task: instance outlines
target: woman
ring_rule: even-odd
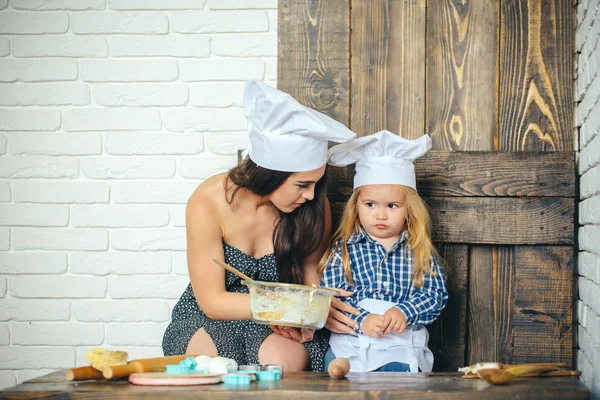
[[[232,358],[240,364],[281,364],[285,371],[322,370],[324,356],[328,346],[326,330],[313,335],[313,331],[255,325],[251,320],[250,297],[239,278],[214,263],[213,259],[224,261],[256,280],[319,285],[318,262],[327,246],[331,230],[330,212],[324,189],[328,141],[343,142],[356,136],[343,125],[322,114],[301,105],[290,96],[257,81],[250,81],[246,86],[244,96],[244,110],[248,123],[250,142],[247,159],[227,173],[214,176],[202,183],[190,198],[186,209],[187,255],[190,284],[174,308],[171,322],[163,339],[164,355],[189,353]]]

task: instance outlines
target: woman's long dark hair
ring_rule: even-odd
[[[279,212],[280,216],[273,233],[274,253],[276,261],[279,282],[303,284],[303,265],[306,258],[317,250],[322,240],[325,227],[325,175],[315,185],[314,198],[290,213]],[[270,194],[282,185],[293,173],[271,170],[259,166],[247,156],[241,163],[230,171],[225,182],[226,198],[228,203],[232,204],[239,190],[243,188],[259,196],[265,196]],[[231,181],[236,186],[232,191]]]

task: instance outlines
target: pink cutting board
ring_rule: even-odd
[[[222,382],[222,374],[195,373],[185,374],[169,374],[161,372],[150,372],[148,373],[134,373],[129,376],[129,382],[136,385],[151,386],[184,386],[195,385],[216,384]]]

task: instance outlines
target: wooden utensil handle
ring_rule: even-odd
[[[244,280],[251,281],[253,281],[253,279],[244,274],[240,271],[229,265],[225,263],[215,259],[213,259],[213,261],[230,272]]]
[[[567,366],[566,363],[562,362],[557,362],[559,363],[536,363],[516,364],[512,364],[506,365],[506,369],[514,367],[526,366],[529,367],[536,367],[545,368],[543,367],[552,368],[563,368]]]
[[[520,376],[528,374],[538,374],[543,372],[547,372],[554,371],[558,369],[558,367],[549,365],[544,366],[523,364],[525,365],[514,366],[503,370],[516,376]]]
[[[90,366],[85,366],[83,367],[74,368],[67,370],[66,375],[67,380],[72,381],[82,380],[103,379],[102,371],[100,371]]]
[[[572,371],[555,371],[536,373],[524,374],[519,377],[560,377],[577,376],[581,376],[581,371],[576,370]],[[467,379],[480,379],[476,374],[470,374],[468,375],[463,375],[462,378]]]
[[[579,376],[581,375],[581,371],[576,370],[574,371],[552,371],[548,372],[536,373],[522,375],[522,377],[551,377],[557,376],[555,377],[566,376]]]

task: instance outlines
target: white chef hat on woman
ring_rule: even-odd
[[[301,104],[288,94],[273,88],[259,81],[253,80],[246,83],[244,95],[244,112],[248,122],[248,128],[250,143],[247,153],[256,164],[267,169],[289,172],[309,171],[322,167],[327,161],[328,141],[340,143],[353,139],[356,135],[342,124],[323,114]]]
[[[354,182],[354,189],[364,185],[383,184],[395,184],[407,186],[416,189],[416,178],[413,161],[427,152],[431,147],[431,138],[427,134],[415,140],[405,139],[388,131],[384,130],[369,136],[362,137],[333,147],[328,152],[328,164],[335,166],[344,166],[356,163]]]

